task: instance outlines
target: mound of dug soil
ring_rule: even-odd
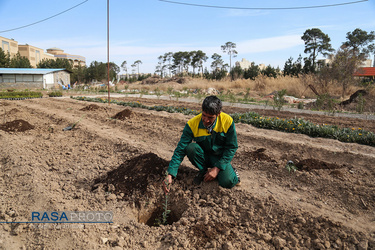
[[[124,120],[131,117],[133,114],[133,112],[129,109],[124,109],[123,111],[119,112],[114,116],[112,117],[113,119]]]
[[[92,111],[100,109],[101,108],[97,105],[95,104],[91,104],[79,110],[84,111]]]
[[[147,153],[131,159],[124,163],[119,166],[118,168],[108,172],[106,178],[101,178],[95,181],[94,190],[98,185],[100,183],[104,184],[104,188],[117,194],[123,193],[125,199],[129,197],[134,193],[144,194],[147,190],[147,186],[155,183],[159,183],[163,177],[163,172],[166,168],[168,166],[168,162],[160,158],[156,155],[152,153]],[[112,185],[115,190],[112,190]]]
[[[7,132],[23,132],[32,129],[34,129],[34,126],[30,124],[26,121],[22,120],[13,120],[15,121],[8,122],[4,124],[0,125],[0,129]]]

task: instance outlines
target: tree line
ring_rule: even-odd
[[[190,51],[168,52],[158,57],[158,61],[154,73],[163,77],[177,75],[186,75],[203,77],[207,79],[213,79],[220,80],[229,76],[232,80],[239,79],[254,79],[259,75],[276,78],[280,76],[288,76],[298,77],[304,74],[311,74],[315,75],[318,82],[324,87],[331,81],[338,81],[342,83],[344,93],[349,84],[353,83],[353,73],[357,71],[360,66],[375,50],[375,36],[374,31],[367,32],[358,28],[353,31],[346,34],[346,39],[337,51],[332,48],[331,41],[328,35],[323,32],[318,28],[307,29],[301,37],[305,45],[304,53],[309,56],[302,58],[301,53],[295,61],[291,56],[285,63],[282,71],[269,65],[265,68],[261,68],[253,62],[246,70],[237,65],[232,67],[232,60],[238,53],[236,50],[236,44],[232,42],[228,42],[221,46],[222,52],[229,55],[229,65],[225,63],[221,55],[215,53],[210,57],[212,61],[210,65],[211,70],[203,67],[209,58],[206,53],[200,50],[194,51]],[[37,68],[65,68],[72,72],[71,79],[72,82],[78,81],[79,82],[106,81],[108,77],[107,74],[108,64],[96,61],[91,62],[89,66],[83,66],[73,67],[73,62],[67,59],[56,58],[58,59],[45,59],[37,64]],[[31,68],[29,60],[18,53],[12,58],[0,48],[0,67],[25,68]],[[127,61],[123,61],[121,67],[126,74],[125,80],[130,82],[144,79],[146,76],[140,74],[140,70],[141,60],[136,60],[131,66],[131,73],[130,74]],[[121,68],[113,62],[109,63],[110,80],[116,79]],[[317,59],[319,55],[329,58],[329,63],[325,64]]]

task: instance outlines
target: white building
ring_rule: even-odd
[[[60,84],[66,85],[70,84],[70,72],[65,69],[59,69],[37,68],[38,69],[30,68],[0,68],[0,89],[5,89],[10,88],[21,89],[25,88],[30,89],[59,89],[61,85]]]
[[[246,69],[247,69],[251,66],[253,62],[251,62],[247,60],[244,58],[241,59],[243,60],[235,62],[235,65],[240,67],[245,70]],[[258,66],[260,70],[263,70],[267,67],[263,64],[259,64]]]

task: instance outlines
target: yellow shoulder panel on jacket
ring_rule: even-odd
[[[225,113],[221,112],[221,113],[218,117],[214,131],[218,132],[218,133],[222,132],[227,133],[227,132],[231,125],[233,121],[233,118],[229,115]]]
[[[199,124],[202,118],[202,114],[200,114],[192,118],[187,122],[189,126],[193,133],[194,137],[197,137],[199,132]]]

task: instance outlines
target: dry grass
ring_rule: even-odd
[[[342,91],[342,87],[336,84],[333,84],[323,91],[323,89],[316,83],[314,76],[307,75],[300,77],[281,76],[275,79],[263,76],[258,76],[255,80],[245,79],[241,79],[233,81],[225,80],[220,81],[195,78],[187,78],[185,83],[181,84],[173,81],[155,84],[146,84],[136,83],[128,84],[128,89],[131,90],[135,89],[139,90],[143,90],[148,92],[158,90],[166,93],[171,88],[175,91],[198,89],[205,90],[209,88],[214,88],[223,93],[227,93],[229,91],[235,94],[243,94],[250,91],[251,97],[260,97],[265,96],[275,91],[279,91],[285,89],[287,90],[287,95],[295,96],[299,98],[303,97],[308,98],[316,98],[316,96],[312,90],[307,86],[310,85],[314,86],[317,91],[322,94],[326,91],[333,97],[340,98]],[[350,86],[344,99],[348,98],[353,93],[361,87]],[[119,88],[122,89],[123,86]]]

